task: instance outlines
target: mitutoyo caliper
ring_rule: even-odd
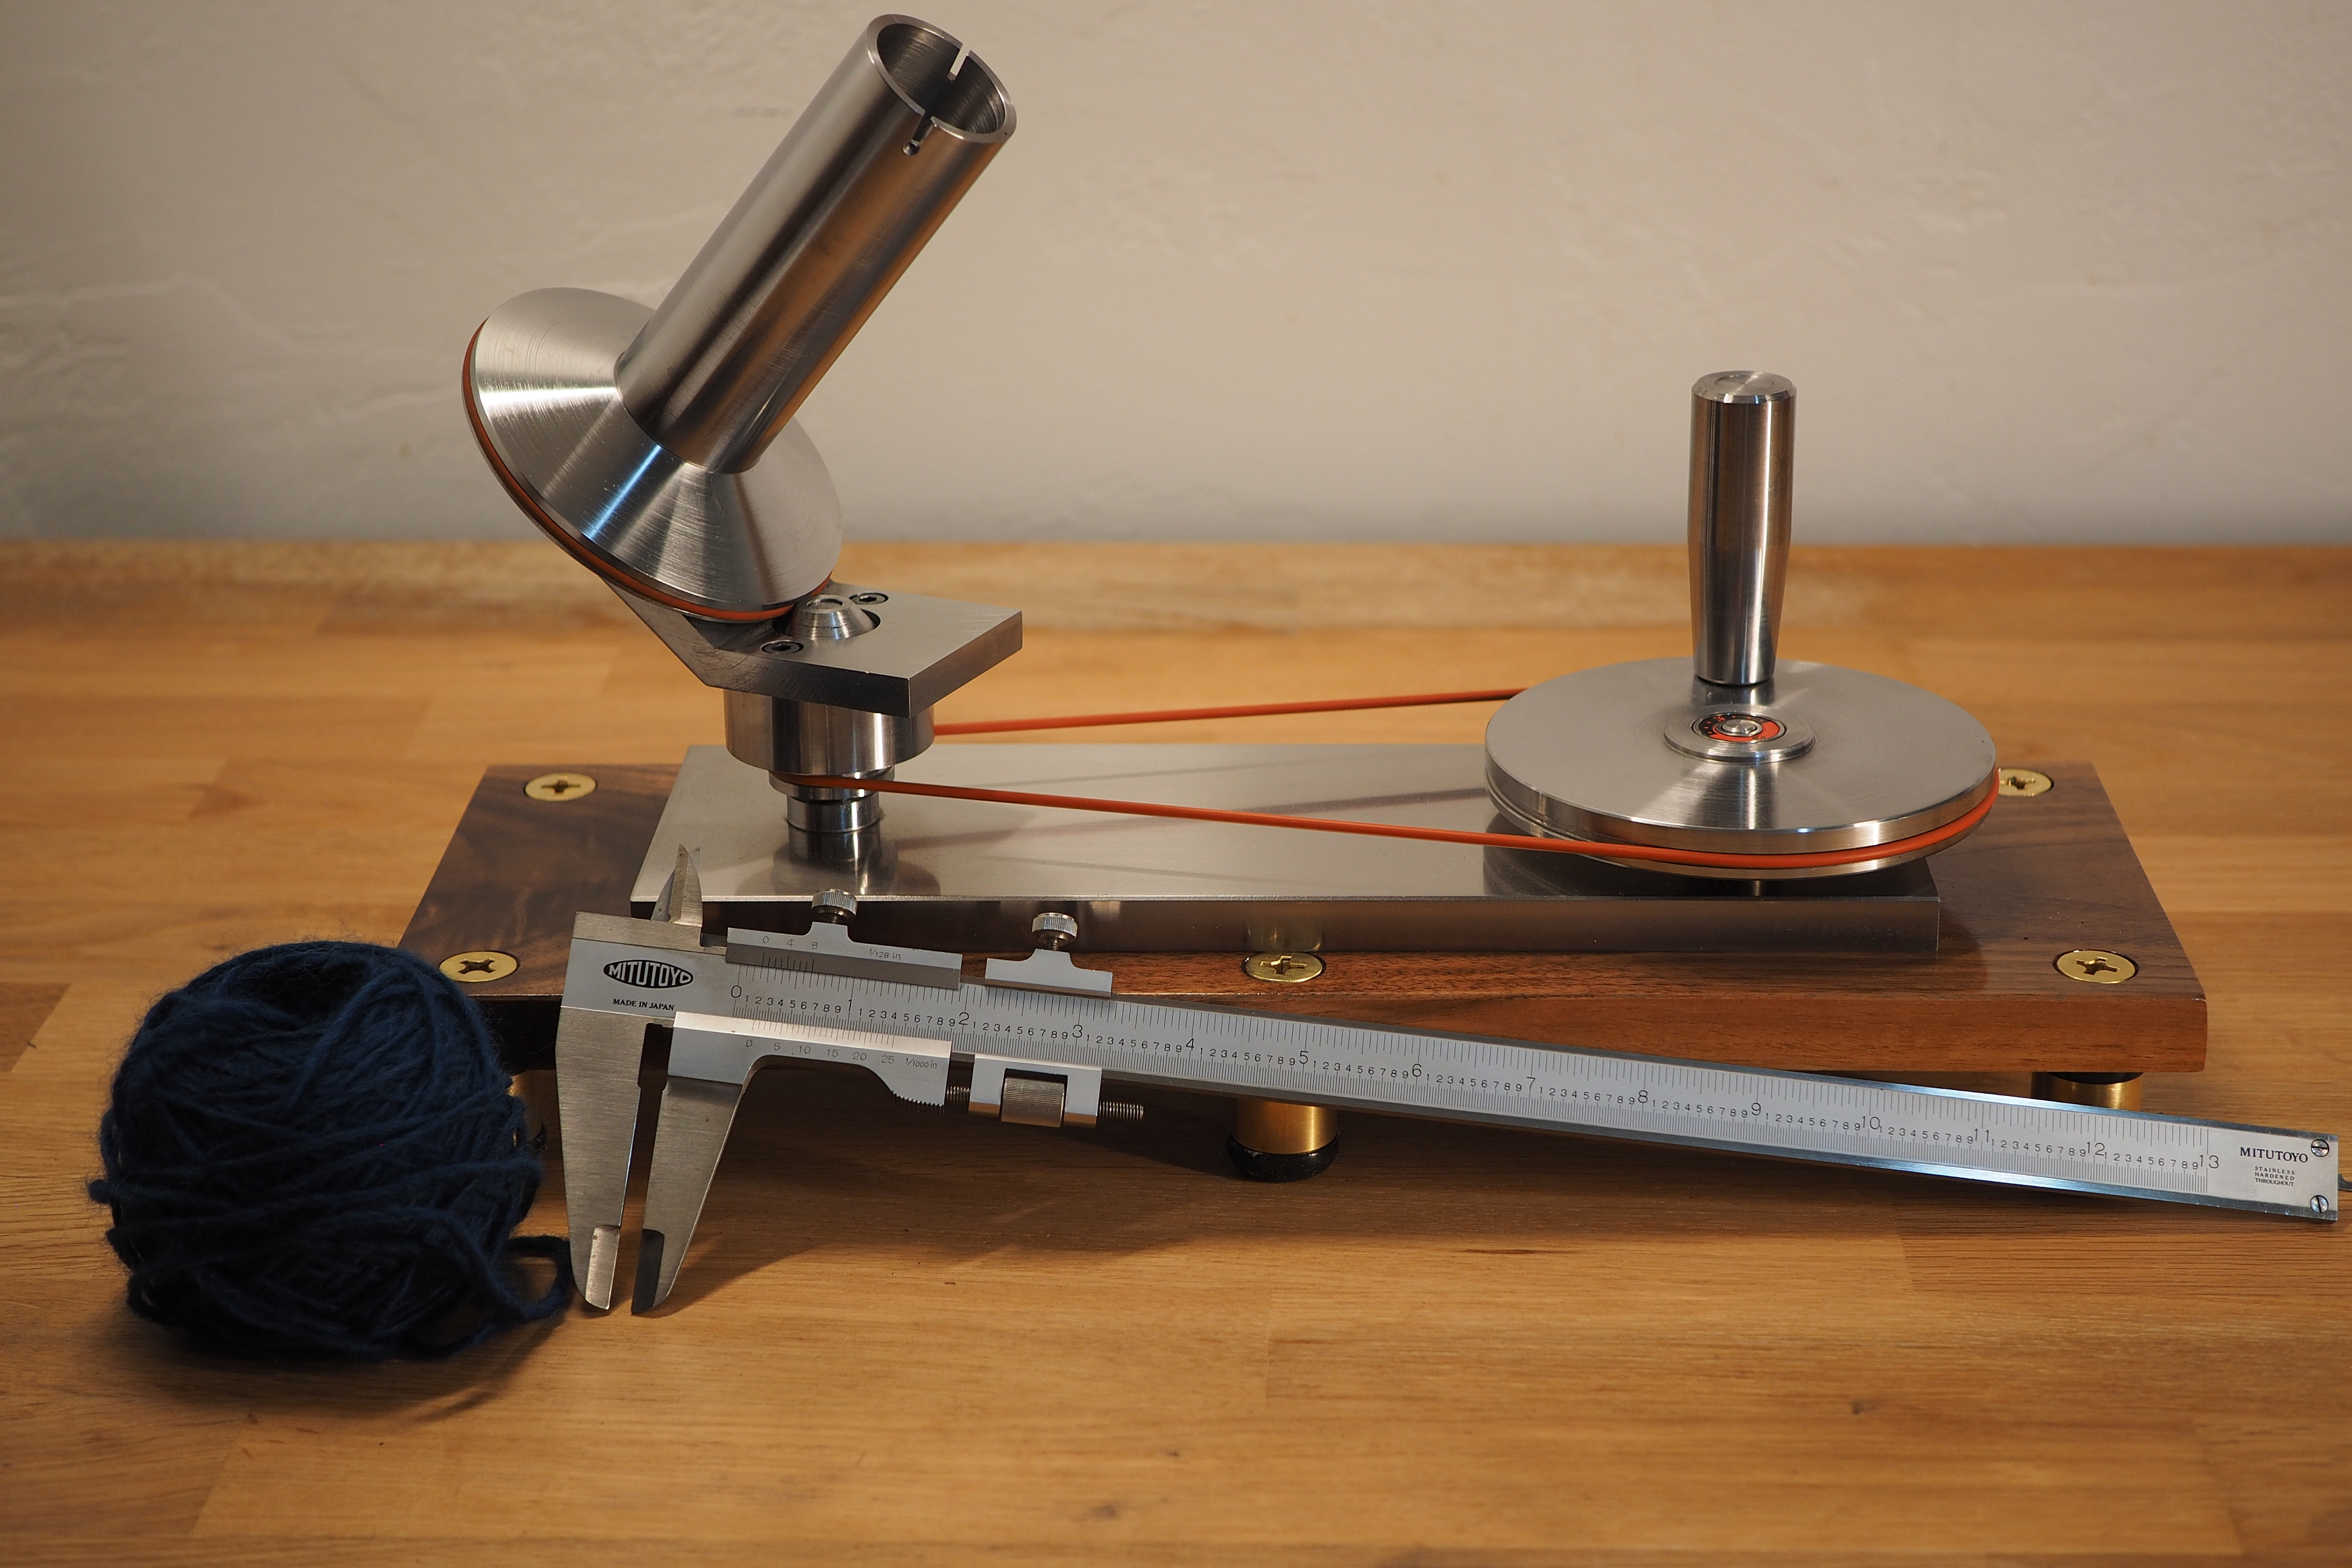
[[[672,1038],[646,1187],[634,1305],[646,1310],[670,1295],[749,1076],[765,1062],[793,1059],[865,1069],[905,1100],[1034,1127],[1091,1126],[1105,1116],[1107,1089],[1129,1084],[1234,1095],[1251,1102],[1345,1108],[1869,1167],[1966,1180],[2191,1204],[2333,1223],[2338,1216],[2339,1141],[2332,1135],[1999,1096],[1218,1007],[1137,1002],[1116,995],[1110,973],[1077,966],[1058,944],[1076,933],[1069,916],[1039,916],[1040,948],[1022,960],[991,959],[974,982],[956,954],[861,942],[848,933],[856,900],[836,892],[804,934],[730,931],[723,946],[705,945],[691,861],[682,854],[658,921],[578,916],[556,1044],[574,1272],[591,1306],[611,1306],[647,1028],[666,1024]],[[1328,1159],[1328,1142],[1297,1157]]]

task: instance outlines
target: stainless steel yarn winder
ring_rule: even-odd
[[[876,18],[657,310],[568,289],[524,294],[487,320],[467,355],[467,405],[487,458],[522,510],[608,584],[725,702],[728,747],[689,756],[634,890],[635,908],[651,909],[680,844],[696,849],[712,920],[772,931],[795,925],[825,888],[855,891],[873,929],[904,942],[1018,948],[1040,911],[1082,914],[1082,944],[1194,950],[1336,943],[1395,951],[1934,947],[1933,880],[1899,864],[1927,851],[1896,843],[1959,820],[1994,789],[1992,744],[1981,726],[1948,701],[1882,677],[1777,658],[1790,516],[1794,390],[1779,376],[1737,372],[1705,378],[1695,391],[1689,518],[1695,664],[1659,660],[1563,675],[1507,702],[1477,747],[932,747],[932,704],[1019,647],[1018,612],[833,582],[840,511],[822,461],[792,416],[844,344],[1011,134],[1015,117],[1002,82],[957,39],[912,17]],[[1139,797],[1750,855],[1898,846],[1860,864],[1745,869],[1595,864],[1529,852],[1349,841],[1203,823],[1104,819],[952,800],[884,804],[874,789],[803,782],[886,778],[1100,794],[1107,776]]]
[[[1234,1160],[1251,1177],[1293,1181],[1330,1163],[1339,1107],[1528,1126],[2335,1218],[2333,1139],[2130,1115],[2137,1072],[2203,1061],[2203,995],[2088,767],[2053,762],[2058,808],[1993,833],[1933,876],[1924,858],[1973,830],[2002,780],[1985,729],[1946,700],[1875,675],[1780,658],[1779,628],[1790,528],[1794,389],[1778,375],[1728,371],[1695,386],[1688,496],[1693,656],[1565,674],[1510,699],[1477,746],[933,745],[932,705],[1020,647],[1019,612],[834,581],[840,510],[822,460],[792,417],[826,367],[1013,130],[1012,104],[989,68],[940,29],[895,15],[874,21],[657,310],[577,289],[524,294],[488,319],[466,355],[467,405],[487,459],[526,514],[597,574],[725,703],[728,744],[689,752],[646,841],[655,787],[583,794],[570,821],[515,816],[487,778],[407,941],[441,952],[511,948],[515,971],[481,994],[517,1061],[552,1046],[575,1263],[591,1303],[611,1303],[647,1044],[660,1027],[671,1045],[640,1256],[641,1300],[658,1303],[675,1279],[746,1075],[771,1058],[866,1068],[908,1098],[1034,1127],[1093,1122],[1115,1081],[1234,1096]],[[1428,827],[1502,842],[1412,842],[961,799],[881,799],[874,784],[898,780]],[[1927,1068],[2025,1065],[2081,1110],[1800,1076],[1875,1039]],[[2063,964],[2122,918],[2138,992],[2109,996]],[[1542,836],[1780,862],[1675,866],[1525,847]],[[1030,948],[1053,950],[966,978],[964,957]],[[613,877],[644,842],[626,918],[614,910]],[[1472,1016],[1504,1021],[1514,1037],[1431,1029]],[[1697,1042],[1748,1065],[1675,1061]],[[600,810],[618,864],[588,852]],[[1111,974],[1062,950],[1123,952]],[[1649,1055],[1595,1048],[1634,1035]]]

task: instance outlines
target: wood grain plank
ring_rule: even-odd
[[[0,1072],[13,1068],[68,989],[63,984],[0,983]]]
[[[429,699],[255,698],[221,692],[205,698],[0,696],[0,727],[51,757],[72,758],[100,767],[115,759],[143,760],[161,753],[204,757],[240,756],[298,759],[331,764],[398,758],[429,707]]]

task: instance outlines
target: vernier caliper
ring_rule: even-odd
[[[975,1113],[1038,1125],[1093,1124],[1108,1081],[1919,1173],[1949,1178],[2199,1205],[2327,1222],[2337,1219],[2339,1141],[2332,1135],[1959,1091],[1190,1004],[1137,1001],[1114,994],[1108,972],[1078,969],[1063,951],[988,961],[982,980],[966,981],[959,955],[858,942],[845,929],[856,900],[826,893],[805,935],[730,930],[723,946],[704,944],[693,864],[684,854],[655,921],[578,915],[555,1047],[574,1271],[592,1307],[610,1306],[647,1026],[669,1026],[672,1047],[648,1173],[635,1306],[644,1311],[671,1293],[748,1077],[768,1060],[793,1058],[863,1068],[908,1102],[946,1106],[952,1083]],[[1041,930],[1068,935],[1069,917],[1044,915]]]

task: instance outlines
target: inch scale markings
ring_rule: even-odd
[[[1998,1183],[2179,1202],[2333,1222],[2337,1216],[2337,1141],[2326,1135],[1979,1094],[1181,1004],[1154,1003],[962,982],[953,990],[823,972],[729,966],[730,1010],[748,1017],[946,1039],[961,1053],[1007,1053],[1087,1068],[1135,1082],[1556,1131],[1569,1131]]]

